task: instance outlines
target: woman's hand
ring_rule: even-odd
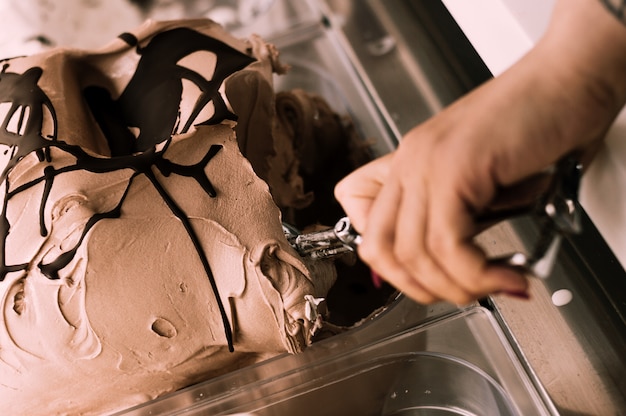
[[[548,32],[533,50],[501,76],[491,80],[406,134],[397,150],[357,170],[337,185],[336,195],[355,227],[364,237],[358,253],[376,272],[410,297],[424,304],[444,300],[462,304],[491,293],[500,292],[524,296],[528,286],[525,276],[511,269],[489,263],[485,255],[472,241],[477,231],[476,216],[488,207],[500,188],[509,186],[549,166],[573,149],[589,150],[596,147],[626,100],[626,29],[595,0],[560,0]],[[593,33],[581,29],[594,27]]]

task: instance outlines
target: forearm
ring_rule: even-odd
[[[559,112],[562,116],[560,128],[565,138],[572,138],[582,145],[604,133],[606,129],[626,102],[626,26],[618,19],[623,17],[618,8],[615,16],[602,4],[618,2],[607,0],[559,0],[547,33],[538,45],[537,54],[543,54],[542,59],[546,66],[545,71],[553,71],[554,86],[562,89],[564,111]]]

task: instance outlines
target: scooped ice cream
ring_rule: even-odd
[[[99,414],[122,409],[179,388],[286,351],[295,353],[305,348],[321,321],[315,307],[335,280],[335,268],[329,263],[306,264],[288,244],[282,231],[281,216],[269,190],[296,204],[309,199],[290,163],[286,172],[267,171],[267,184],[254,172],[270,167],[272,158],[283,151],[274,142],[276,128],[272,73],[283,71],[274,48],[255,36],[247,40],[234,39],[209,20],[179,22],[148,23],[97,51],[57,49],[37,55],[4,60],[0,77],[0,128],[2,209],[0,219],[0,288],[2,315],[0,322],[0,401],[6,414]],[[260,166],[253,168],[240,149]]]

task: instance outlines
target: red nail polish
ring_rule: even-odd
[[[383,282],[382,278],[378,275],[375,271],[371,270],[371,277],[374,287],[378,289],[382,288]]]
[[[530,295],[526,292],[522,291],[503,291],[502,293],[506,294],[506,295],[521,299],[527,300],[530,299]]]

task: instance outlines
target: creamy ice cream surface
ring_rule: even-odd
[[[316,298],[324,297],[336,277],[331,263],[306,264],[288,245],[282,230],[281,215],[268,189],[282,188],[281,198],[299,203],[308,198],[296,175],[266,173],[282,183],[261,180],[240,148],[265,164],[283,150],[276,149],[272,73],[283,71],[272,46],[255,37],[245,40],[234,39],[211,21],[147,23],[98,50],[56,49],[34,55],[3,60],[0,76],[0,157],[2,208],[0,219],[0,290],[2,314],[0,321],[0,403],[5,414],[100,414],[123,409],[193,383],[284,352],[299,352],[308,345],[320,318],[315,312]],[[235,130],[236,122],[253,128]]]

